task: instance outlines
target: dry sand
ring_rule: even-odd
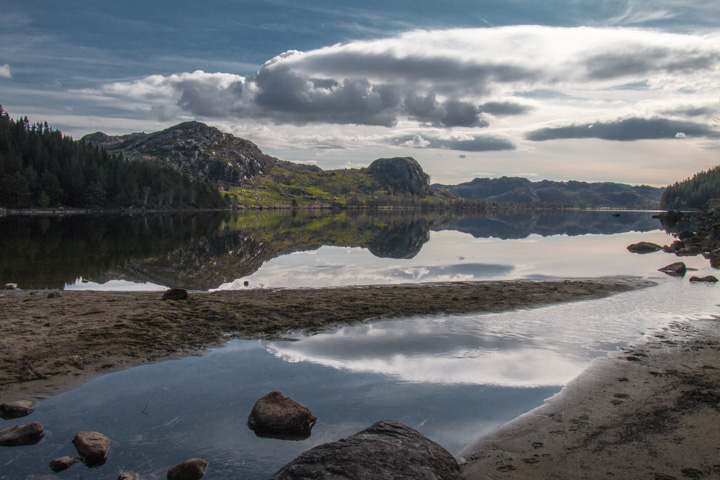
[[[248,290],[190,294],[187,300],[163,301],[159,292],[112,292],[64,291],[60,298],[48,298],[48,291],[6,291],[0,294],[0,395],[0,401],[54,394],[83,382],[103,372],[180,355],[194,354],[233,337],[271,337],[298,330],[316,331],[339,325],[381,319],[447,313],[491,312],[608,296],[615,293],[648,286],[653,283],[637,279],[612,278],[590,280],[478,282],[313,289]]]

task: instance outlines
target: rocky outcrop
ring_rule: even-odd
[[[110,442],[109,438],[98,432],[86,431],[82,431],[77,433],[72,442],[75,446],[79,455],[87,466],[96,466],[104,464],[106,460]]]
[[[167,480],[200,480],[204,475],[208,466],[208,462],[199,458],[192,458],[170,468],[167,473]]]
[[[643,242],[645,241],[632,244],[627,247],[627,250],[631,252],[631,253],[644,254],[656,252],[661,250],[662,248],[661,246],[651,242]]]
[[[38,422],[33,422],[26,425],[16,425],[7,427],[0,430],[0,446],[15,446],[32,445],[37,443],[42,439],[44,432],[44,427]]]
[[[273,391],[257,400],[248,418],[248,426],[262,436],[275,433],[290,434],[304,434],[309,435],[310,431],[317,420],[308,407],[300,403],[278,391]]]
[[[20,418],[28,415],[34,411],[34,402],[29,400],[19,400],[13,402],[3,403],[0,407],[0,417],[7,419]]]
[[[395,421],[381,421],[354,435],[315,447],[305,452],[274,474],[271,480],[289,480],[304,479],[327,480],[340,478],[355,480],[385,479],[406,480],[455,480],[460,478],[458,465],[454,457],[442,447],[408,426]]]
[[[412,195],[429,195],[432,191],[429,184],[429,177],[416,160],[410,157],[396,157],[394,158],[384,158],[376,160],[367,168],[366,172],[383,188],[390,189],[396,194],[403,193],[408,193]]]

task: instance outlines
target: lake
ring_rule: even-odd
[[[668,245],[673,239],[648,212],[582,212],[542,212],[474,217],[445,214],[412,214],[353,212],[325,214],[307,212],[125,216],[10,217],[0,219],[0,281],[18,283],[21,288],[152,290],[181,287],[196,291],[479,280],[564,278],[630,275],[656,280],[659,286],[604,299],[501,313],[407,318],[338,328],[311,336],[295,333],[282,340],[236,340],[198,356],[137,367],[109,374],[42,402],[30,418],[46,425],[46,436],[38,445],[0,449],[0,479],[80,479],[113,478],[123,469],[136,471],[145,479],[162,479],[170,466],[197,455],[211,463],[204,479],[266,478],[307,448],[357,432],[380,419],[395,419],[417,429],[455,454],[483,434],[541,404],[598,357],[656,334],[674,321],[707,317],[718,310],[713,287],[663,275],[656,270],[679,259],[663,252],[647,255],[630,254],[625,246],[643,240]],[[277,389],[309,406],[319,420],[308,439],[296,440],[257,437],[245,424],[255,399]],[[51,458],[75,453],[70,441],[78,430],[100,430],[113,440],[107,464],[91,470],[80,464],[58,475],[47,467]],[[717,274],[701,256],[682,259],[700,275]],[[27,423],[28,418],[5,422],[5,425]]]

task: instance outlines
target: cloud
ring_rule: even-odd
[[[508,116],[521,115],[530,112],[533,108],[527,105],[523,105],[513,102],[504,101],[506,102],[488,102],[479,106],[479,108],[482,112],[497,116]]]
[[[715,106],[704,106],[682,105],[673,108],[665,109],[662,113],[673,115],[677,115],[689,117],[711,117],[719,112],[719,108]]]
[[[10,69],[10,65],[6,64],[2,65],[0,65],[0,78],[12,78],[11,70]]]
[[[694,137],[720,138],[720,133],[704,125],[690,122],[672,120],[661,118],[628,118],[607,122],[600,122],[538,129],[527,134],[526,138],[533,141],[542,141],[560,139],[596,138],[600,139],[619,141],[630,141],[650,139],[664,139]]]
[[[509,140],[498,136],[490,135],[467,135],[443,137],[443,136],[424,133],[422,134],[398,136],[391,139],[391,143],[398,146],[403,146],[415,148],[428,148],[445,149],[469,152],[502,151],[513,150],[517,147]]]

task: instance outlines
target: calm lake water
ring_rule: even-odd
[[[668,245],[673,239],[649,213],[572,212],[461,218],[446,216],[261,214],[192,216],[0,219],[0,281],[18,283],[26,288],[163,289],[172,285],[198,290],[503,279],[634,275],[657,280],[659,286],[604,299],[496,314],[418,317],[340,328],[309,336],[298,334],[278,341],[234,340],[201,356],[146,365],[106,375],[81,387],[43,401],[30,418],[6,421],[5,425],[40,421],[47,428],[44,440],[35,446],[0,449],[0,479],[112,479],[123,469],[136,471],[145,479],[164,479],[167,468],[187,458],[200,457],[211,462],[205,479],[266,478],[305,449],[355,433],[380,419],[397,419],[417,429],[455,454],[486,432],[539,405],[590,364],[593,359],[654,334],[672,322],[718,314],[715,286],[697,285],[658,273],[657,269],[679,259],[667,254],[633,255],[624,247],[641,239]],[[308,439],[295,441],[257,437],[245,424],[255,399],[277,389],[309,406],[319,420]],[[47,466],[51,458],[75,453],[70,441],[78,430],[99,430],[113,439],[107,464],[91,470],[80,464],[54,475]],[[700,274],[717,274],[703,258],[682,258]]]

